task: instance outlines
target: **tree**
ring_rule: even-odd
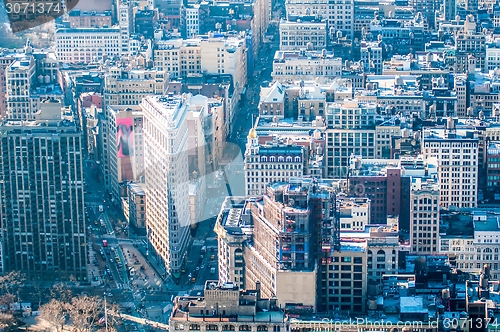
[[[114,303],[110,303],[108,302],[106,306],[108,326],[108,328],[112,328],[115,330],[118,325],[122,324],[121,315],[121,311],[119,307],[119,306]]]
[[[59,283],[54,285],[51,290],[50,293],[51,293],[51,297],[65,303],[69,303],[71,300],[73,296],[71,289],[65,284],[61,282]]]
[[[97,325],[99,320],[102,316],[102,299],[95,296],[91,296],[83,295],[85,296],[74,297],[69,305],[68,310],[69,316],[72,323],[76,331],[85,332],[91,331],[93,327]]]
[[[5,294],[15,294],[19,288],[23,283],[25,280],[25,275],[18,271],[12,271],[6,274],[7,275],[0,276],[0,290]]]
[[[24,274],[17,271],[12,271],[0,277],[0,306],[4,307],[6,312],[10,311],[10,305],[16,301],[18,291],[23,282],[24,282],[25,278]]]
[[[41,312],[38,318],[44,320],[56,328],[56,331],[59,332],[63,331],[64,326],[66,322],[67,313],[66,312],[68,304],[64,302],[54,299],[53,298],[50,302],[40,307]]]
[[[0,329],[3,329],[14,326],[16,322],[16,321],[15,317],[11,314],[7,313],[0,313]]]
[[[43,298],[44,292],[47,288],[42,286],[40,283],[36,283],[36,281],[33,286],[33,292],[31,292],[31,295],[38,300],[38,304],[40,308],[41,307],[41,303]]]

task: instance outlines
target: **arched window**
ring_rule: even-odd
[[[225,324],[227,325],[223,325],[222,330],[225,331],[234,331],[234,327],[233,325]]]
[[[242,325],[239,327],[239,331],[251,331],[251,329],[249,325]]]
[[[263,156],[262,158],[261,156],[261,162],[267,162],[267,157]]]
[[[275,162],[275,157],[273,156],[271,157],[270,158],[270,162]]]
[[[268,331],[268,327],[264,325],[260,325],[257,327],[257,331]]]
[[[283,156],[279,156],[278,158],[278,162],[284,162],[284,157]]]
[[[196,324],[192,324],[189,326],[189,330],[193,331],[197,331],[200,330],[200,325]]]
[[[301,162],[301,158],[297,156],[296,158],[295,156],[295,161],[296,163]]]
[[[288,162],[292,162],[292,157],[291,156],[287,156],[286,161]]]

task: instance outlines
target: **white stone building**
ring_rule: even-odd
[[[366,198],[345,198],[339,207],[340,227],[341,231],[362,231],[365,229],[365,225],[369,224],[370,212],[370,199]]]
[[[340,31],[342,35],[351,38],[353,37],[354,19],[354,0],[338,0],[332,3],[331,1],[325,0],[286,0],[286,12],[288,16],[318,16],[327,21],[328,27],[332,29],[335,34]]]
[[[119,0],[118,9],[118,20],[120,31],[120,43],[121,41],[120,50],[120,54],[124,55],[129,53],[130,51],[129,43],[131,35],[134,31],[135,26],[134,21],[133,4],[131,0]]]
[[[237,93],[241,92],[246,84],[247,76],[247,50],[245,38],[235,37],[230,37],[226,38],[220,37],[213,37],[206,39],[197,38],[184,40],[176,39],[160,42],[155,46],[154,53],[154,67],[160,70],[167,70],[171,78],[181,78],[186,77],[190,74],[199,74],[203,73],[212,74],[231,74],[233,77],[233,82]]]
[[[185,9],[185,18],[186,34],[187,38],[194,38],[198,36],[200,31],[199,29],[200,25],[199,18],[199,4],[194,4],[187,7]]]
[[[446,224],[446,230],[440,232],[442,233],[439,242],[439,252],[446,254],[450,257],[450,262],[459,269],[465,272],[479,272],[485,264],[489,264],[491,271],[491,276],[494,280],[500,277],[499,255],[500,247],[500,225],[498,211],[475,210],[451,213],[449,216],[443,216],[444,220],[450,218]]]
[[[338,57],[334,57],[333,53],[325,50],[320,51],[306,51],[305,49],[298,51],[277,51],[274,58],[272,76],[274,80],[284,82],[289,80],[293,81],[300,80],[313,80],[319,77],[326,77],[332,80],[342,76],[342,58]]]
[[[305,48],[309,50],[314,50],[319,51],[327,48],[327,23],[324,21],[302,21],[298,19],[293,21],[289,20],[281,20],[279,27],[280,31],[280,50],[285,51],[294,51],[298,49]]]
[[[478,138],[474,137],[474,133],[469,133],[465,130],[455,130],[455,124],[453,119],[449,118],[447,122],[447,129],[425,129],[422,140],[422,153],[425,159],[433,157],[437,158],[438,162],[438,174],[440,190],[440,205],[445,208],[452,206],[459,208],[473,208],[477,206],[478,180]]]
[[[410,196],[410,237],[411,251],[415,253],[424,254],[434,254],[438,252],[439,233],[440,197],[439,186],[436,179],[431,178],[429,179],[417,177],[412,178]]]
[[[144,97],[148,95],[163,95],[167,92],[169,80],[169,76],[167,70],[145,69],[140,67],[135,68],[111,67],[105,75],[104,94],[104,104],[108,106],[111,105],[117,105],[126,106],[139,105]]]
[[[274,144],[260,145],[256,130],[253,127],[248,134],[247,143],[244,160],[245,176],[245,194],[248,196],[257,196],[265,193],[267,184],[275,182],[284,182],[288,181],[290,177],[299,177],[303,175],[304,167],[305,149],[300,146],[286,145],[282,142],[275,142]]]
[[[105,55],[110,56],[119,56],[122,51],[122,38],[120,26],[106,28],[65,28],[57,29],[55,34],[57,59],[64,63],[91,63]]]
[[[160,261],[164,263],[167,270],[175,278],[180,273],[189,237],[190,220],[189,201],[189,183],[187,146],[188,142],[187,113],[187,105],[184,95],[172,97],[151,96],[144,99],[141,105],[144,115],[144,151],[147,203],[147,211],[146,220],[148,239]]]

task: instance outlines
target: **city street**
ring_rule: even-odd
[[[224,159],[230,161],[215,173],[216,183],[208,189],[204,209],[205,215],[192,233],[193,237],[186,254],[186,264],[177,284],[168,276],[162,263],[158,262],[152,250],[148,246],[146,238],[130,234],[130,239],[120,221],[124,220],[122,213],[115,210],[115,206],[106,201],[100,165],[91,160],[85,161],[85,192],[86,214],[88,229],[88,240],[87,247],[89,251],[88,267],[91,278],[90,294],[102,296],[106,291],[109,301],[119,303],[125,311],[141,320],[149,319],[161,322],[167,322],[172,299],[176,296],[189,294],[193,296],[202,295],[206,280],[218,279],[217,254],[217,241],[213,228],[222,203],[228,195],[244,195],[244,165],[243,160],[247,134],[253,123],[257,118],[261,82],[272,81],[271,76],[273,56],[278,47],[276,38],[266,38],[272,41],[262,47],[259,57],[262,61],[253,69],[257,75],[250,75],[245,96],[234,118],[233,132],[229,136]],[[268,35],[277,35],[277,29],[271,26]]]

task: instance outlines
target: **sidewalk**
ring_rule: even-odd
[[[170,280],[172,279],[168,276],[165,278],[164,276],[166,273],[165,269],[150,255],[146,255],[144,246],[138,246],[137,250],[141,253],[147,262],[153,269],[156,273],[159,278],[163,281],[163,286],[164,290],[175,291],[184,291],[189,290],[191,285],[187,288],[186,285],[177,285]]]

